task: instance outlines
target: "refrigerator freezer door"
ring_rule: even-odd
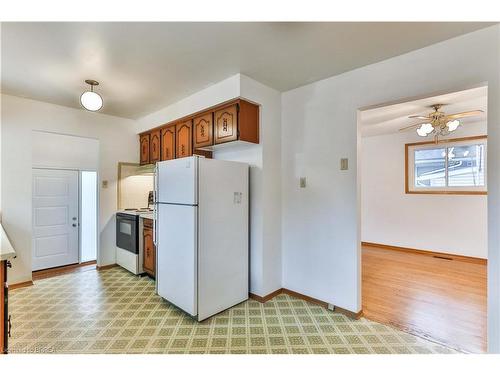
[[[157,204],[157,215],[158,219],[157,226],[157,290],[159,295],[171,303],[193,316],[197,316],[197,206],[166,204]]]
[[[162,203],[171,203],[193,205],[197,204],[197,181],[198,157],[187,157],[165,161],[157,163],[157,202]]]
[[[198,320],[203,320],[236,304],[248,299],[249,278],[248,273],[249,261],[248,244],[249,240],[248,231],[249,212],[248,207],[248,180],[249,170],[247,164],[208,159],[199,159],[199,200],[198,211],[199,215],[198,270]]]

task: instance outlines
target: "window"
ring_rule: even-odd
[[[83,262],[92,261],[97,259],[97,243],[98,239],[97,230],[97,217],[98,213],[97,196],[97,172],[93,171],[81,171],[80,178],[80,206],[81,212],[80,231],[80,261]]]
[[[486,175],[487,177],[486,158],[487,140],[486,136],[444,140],[437,144],[433,142],[425,142],[406,145],[406,193],[460,194],[486,194],[487,190]]]

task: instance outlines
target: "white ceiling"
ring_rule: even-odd
[[[451,93],[437,95],[419,99],[361,111],[361,132],[362,136],[373,136],[398,132],[401,128],[422,122],[421,120],[407,118],[411,115],[427,115],[435,110],[430,105],[437,104],[444,104],[440,111],[450,114],[478,109],[484,111],[481,115],[459,119],[462,125],[475,124],[487,121],[487,86],[484,86]]]
[[[137,118],[161,108],[236,73],[242,73],[278,90],[283,91],[401,54],[491,25],[484,23],[3,23],[1,35],[1,90],[5,93],[72,107],[79,108],[79,95],[87,88],[84,79],[95,79],[101,83],[97,90],[103,96],[104,106],[101,112],[128,118]]]

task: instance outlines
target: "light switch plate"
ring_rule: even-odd
[[[103,180],[102,183],[102,188],[107,188],[108,186],[108,182],[107,180]]]
[[[341,158],[340,161],[340,170],[348,170],[348,158]]]
[[[299,184],[300,188],[305,188],[306,186],[306,177],[300,177],[300,179]]]
[[[242,192],[234,192],[233,199],[233,203],[236,204],[241,204],[242,202]]]

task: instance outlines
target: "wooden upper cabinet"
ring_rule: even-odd
[[[192,132],[192,120],[183,122],[176,124],[176,157],[179,158],[191,156],[193,154],[192,149],[192,139],[193,141]]]
[[[150,136],[150,156],[149,161],[150,163],[154,163],[160,161],[160,143],[161,131],[162,130],[159,129],[151,131]]]
[[[176,146],[175,142],[176,134],[176,129],[175,125],[171,125],[161,129],[161,160],[170,160],[175,158],[175,152]]]
[[[238,133],[239,131],[238,140],[259,144],[259,106],[255,104],[242,100],[239,101],[238,122]]]
[[[207,109],[200,113],[187,116],[175,123],[166,124],[160,129],[156,129],[140,135],[140,165],[159,161],[191,156],[195,154],[210,158],[215,145],[235,141],[241,141],[259,144],[259,106],[241,99],[236,99],[229,102]]]
[[[239,100],[235,103],[216,111],[214,115],[214,143],[219,144],[237,140],[254,143],[259,143],[259,107],[256,105],[243,100]]]
[[[140,163],[141,165],[145,164],[149,164],[150,160],[150,135],[149,133],[147,134],[141,134],[140,137]]]
[[[201,115],[194,118],[193,122],[194,132],[193,148],[196,149],[202,147],[211,146],[213,143],[213,113],[209,112]]]
[[[238,137],[238,104],[234,104],[216,111],[214,116],[215,120],[214,128],[215,136],[215,144],[219,144],[236,140]]]

